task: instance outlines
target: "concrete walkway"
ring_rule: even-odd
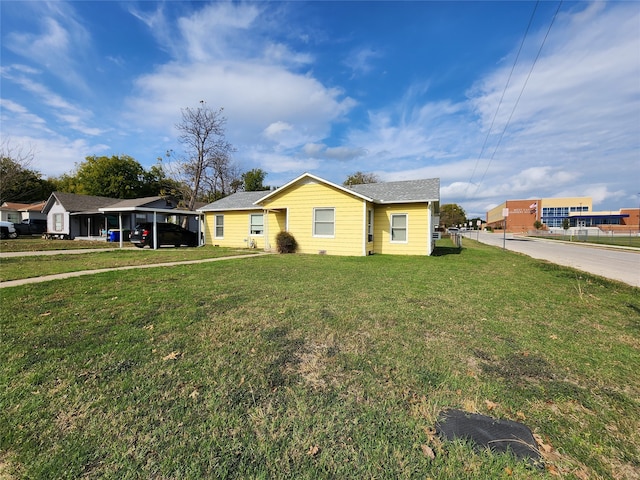
[[[237,259],[258,257],[273,254],[264,252],[266,253],[260,253],[203,259],[162,263],[145,265],[138,265],[99,269],[78,271],[15,280],[0,282],[0,288],[4,288],[45,282],[94,274],[115,271],[131,270],[194,264]],[[0,254],[0,258],[5,257],[27,256],[38,255],[52,255],[56,253],[38,252],[10,252]],[[105,249],[89,250],[76,250],[54,251],[58,254],[64,254],[85,253],[93,251],[105,251]]]

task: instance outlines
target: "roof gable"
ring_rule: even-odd
[[[365,200],[371,201],[372,199],[358,192],[349,189],[345,187],[331,182],[309,173],[305,173],[303,174],[277,189],[270,192],[255,202],[256,204],[260,204],[292,187],[293,186],[302,182],[311,180],[325,185],[330,186],[347,194],[361,198]]]

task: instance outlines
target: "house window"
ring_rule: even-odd
[[[367,223],[368,242],[372,242],[373,240],[373,229],[374,211],[372,210],[368,210]]]
[[[214,225],[215,235],[214,233],[215,238],[223,238],[224,236],[224,215],[215,215]]]
[[[264,223],[263,214],[250,214],[250,235],[263,235],[264,231]]]
[[[63,226],[64,228],[63,221],[63,214],[61,213],[57,213],[53,215],[54,232],[55,231],[63,231]]]
[[[391,242],[406,243],[407,241],[407,214],[391,214],[391,224],[390,228],[391,234]]]
[[[314,213],[313,236],[320,237],[333,237],[335,229],[335,208],[315,208]]]

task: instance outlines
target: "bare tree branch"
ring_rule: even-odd
[[[185,148],[185,157],[177,163],[180,180],[188,186],[189,190],[186,198],[188,209],[193,209],[196,201],[200,198],[206,198],[212,196],[223,196],[227,194],[235,171],[230,158],[235,149],[226,141],[225,134],[226,119],[223,115],[223,107],[213,111],[202,100],[197,108],[182,108],[182,121],[175,126],[179,132],[179,141]],[[203,188],[207,188],[209,192],[202,192]]]

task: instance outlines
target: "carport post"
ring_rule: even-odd
[[[118,216],[119,220],[119,228],[120,232],[119,239],[119,247],[122,248],[123,248],[123,229],[122,218],[122,214],[120,211]]]
[[[155,210],[153,213],[153,238],[154,250],[158,248],[157,229],[157,213]]]

